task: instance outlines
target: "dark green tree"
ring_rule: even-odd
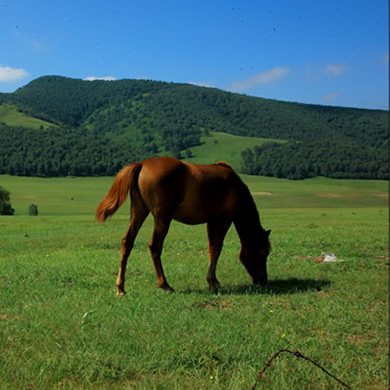
[[[10,192],[5,189],[2,187],[0,187],[0,215],[13,215],[15,211],[12,207],[10,201]]]

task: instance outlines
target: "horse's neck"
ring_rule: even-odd
[[[237,232],[243,245],[248,246],[258,245],[258,241],[261,236],[265,231],[261,225],[259,214],[253,199],[248,190],[248,193],[242,201],[237,211],[236,216],[234,222]]]

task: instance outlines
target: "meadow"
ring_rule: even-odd
[[[259,209],[263,226],[273,230],[270,237],[273,249],[268,262],[269,285],[259,288],[252,287],[248,276],[238,260],[239,240],[233,228],[229,231],[216,273],[222,285],[218,295],[209,293],[205,278],[208,267],[206,226],[188,226],[173,222],[165,243],[163,261],[168,281],[177,292],[170,294],[156,288],[155,276],[147,246],[152,230],[152,220],[148,218],[138,236],[128,267],[126,297],[116,297],[115,280],[119,264],[120,242],[128,223],[128,204],[124,205],[112,219],[100,225],[94,221],[94,210],[112,183],[113,178],[58,178],[52,179],[0,176],[0,185],[10,191],[15,216],[0,216],[0,389],[250,389],[254,384],[258,373],[275,352],[281,349],[299,350],[352,388],[359,389],[386,389],[388,385],[388,215],[387,182],[378,181],[336,180],[320,178],[294,182],[286,180],[242,175],[252,192]],[[257,384],[257,389],[343,389],[342,385],[308,362],[293,356],[280,355]],[[333,252],[342,262],[321,263],[321,252]],[[28,216],[28,206],[33,203],[38,206],[39,216]]]
[[[211,131],[208,135],[202,135],[201,140],[201,145],[192,147],[191,150],[194,157],[187,159],[188,161],[200,164],[207,164],[211,162],[224,161],[228,161],[236,170],[240,170],[242,164],[241,151],[248,148],[253,148],[255,145],[260,146],[267,142],[275,142],[282,143],[287,141],[281,141],[281,140],[266,138],[255,137],[239,136],[221,132],[215,132]]]

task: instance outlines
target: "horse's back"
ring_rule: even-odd
[[[142,162],[142,166],[140,175],[139,180],[140,186],[150,187],[159,186],[163,188],[169,188],[169,185],[178,181],[181,181],[185,175],[185,168],[184,163],[179,160],[169,157],[155,157],[146,160]]]
[[[168,157],[154,157],[146,160],[142,162],[142,166],[138,180],[138,187],[142,198],[145,204],[153,214],[157,209],[170,211],[177,203],[181,201],[185,183],[186,174],[186,166],[179,160]]]
[[[237,203],[237,186],[240,182],[238,176],[227,163],[220,163],[208,165],[193,164],[167,157],[157,157],[143,161],[139,179],[139,190],[144,203],[153,214],[165,214],[181,222],[192,224],[204,223],[211,219],[220,217],[231,218]]]

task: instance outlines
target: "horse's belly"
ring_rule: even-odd
[[[174,216],[174,220],[185,224],[194,225],[199,224],[206,223],[209,219],[205,213],[200,210],[192,210],[184,209],[179,207],[175,213]]]
[[[217,202],[203,201],[203,202],[199,200],[198,202],[184,202],[181,204],[179,204],[174,215],[175,220],[183,223],[192,225],[206,223],[211,220],[217,218],[221,217],[226,218],[231,218],[231,211],[227,204],[223,202],[215,203]]]

